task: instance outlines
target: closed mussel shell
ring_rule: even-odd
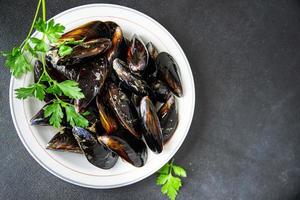
[[[157,115],[156,110],[148,96],[144,96],[146,97],[143,97],[140,103],[140,110],[141,122],[143,129],[143,135],[148,146],[153,152],[158,153],[162,152],[163,146],[163,140],[161,128],[159,120]]]
[[[170,95],[169,99],[162,105],[158,112],[158,116],[160,121],[162,132],[163,138],[163,142],[165,143],[169,141],[169,140],[173,135],[177,127],[178,123],[178,115],[176,106],[175,97],[172,95]]]
[[[79,145],[81,149],[84,153],[86,157],[89,162],[97,167],[104,169],[109,169],[113,167],[117,161],[118,157],[115,153],[108,149],[98,142],[96,138],[92,133],[87,130],[83,128],[78,127],[74,127],[73,130],[73,134]]]
[[[146,162],[147,158],[147,150],[146,146],[143,141],[138,139],[128,132],[127,130],[123,129],[119,129],[119,130],[111,134],[104,135],[98,136],[98,141],[117,154],[123,159],[125,160],[134,166],[138,167],[142,167]]]
[[[77,80],[82,91],[85,96],[85,98],[75,100],[75,107],[78,112],[82,109],[87,107],[91,101],[95,98],[97,94],[99,94],[108,74],[108,70],[107,59],[104,57],[98,57],[93,60],[87,63],[81,67],[78,75]]]
[[[64,151],[69,152],[79,153],[83,153],[78,144],[72,133],[72,129],[70,128],[64,128],[64,129],[57,133],[48,143],[46,147],[47,149]]]
[[[139,95],[148,95],[149,91],[149,87],[145,81],[139,76],[132,74],[126,64],[126,63],[121,60],[117,58],[113,61],[113,68],[121,82],[124,86],[125,87],[132,92]]]
[[[88,41],[93,39],[104,38],[108,38],[110,37],[110,33],[109,28],[106,23],[105,23],[101,21],[92,21],[69,31],[67,33],[63,34],[59,41],[60,42],[64,41],[65,40],[71,40],[69,39],[76,40],[80,40],[84,38],[85,38],[85,41]]]
[[[109,83],[108,90],[106,98],[111,108],[114,112],[116,116],[123,126],[126,129],[136,137],[141,139],[141,135],[140,128],[138,114],[133,104],[127,95],[118,87],[113,83]]]
[[[107,134],[114,132],[118,129],[118,125],[117,120],[114,115],[113,112],[107,104],[108,103],[104,102],[105,100],[106,99],[102,98],[98,95],[96,98],[97,106],[99,113],[101,123]]]
[[[171,55],[165,52],[162,52],[161,54],[160,52],[156,59],[156,64],[158,72],[158,78],[165,82],[173,93],[179,97],[181,97],[183,95],[182,86],[179,74],[179,69],[178,65],[174,59]]]

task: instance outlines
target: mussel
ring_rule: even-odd
[[[117,117],[123,126],[124,128],[128,129],[130,133],[132,133],[135,137],[140,138],[141,138],[140,126],[139,123],[138,114],[133,104],[126,94],[118,87],[113,83],[109,83],[108,90],[106,98],[109,104],[114,111]]]
[[[163,139],[164,144],[169,141],[169,140],[173,135],[177,127],[178,123],[178,115],[176,106],[175,97],[172,95],[170,95],[168,100],[162,105],[157,114],[160,121],[162,131]]]
[[[66,40],[80,40],[84,38],[85,38],[85,41],[88,41],[93,39],[104,38],[110,38],[110,32],[109,28],[106,23],[105,23],[101,21],[92,21],[69,31],[67,33],[63,34],[59,41],[60,42],[62,42]]]
[[[147,43],[146,47],[149,53],[149,58],[148,65],[146,69],[144,74],[143,75],[147,80],[148,78],[148,80],[152,78],[151,76],[156,75],[157,69],[156,64],[155,66],[155,61],[157,57],[158,53],[158,51],[155,46],[154,46],[152,42],[148,42],[150,43]]]
[[[34,64],[34,81],[36,84],[39,80],[43,72],[43,66],[42,62],[41,62],[38,60],[36,60]]]
[[[146,162],[147,158],[147,150],[146,146],[143,141],[136,138],[126,130],[124,129],[119,129],[119,130],[113,133],[105,135],[102,135],[98,136],[98,141],[117,154],[122,158],[134,166],[138,167],[142,167]]]
[[[127,62],[129,67],[132,72],[143,72],[146,68],[148,64],[149,55],[146,47],[141,39],[136,35],[135,34],[132,38],[127,51]]]
[[[168,86],[165,83],[158,79],[153,77],[150,81],[149,79],[150,84],[149,82],[150,88],[151,88],[154,95],[155,100],[162,102],[165,102],[167,100],[171,93]]]
[[[86,97],[83,99],[79,99],[75,100],[75,107],[77,111],[79,111],[84,108],[88,106],[89,104],[96,96],[100,91],[105,81],[108,74],[108,66],[107,59],[104,57],[98,57],[93,60],[87,63],[81,67],[77,78],[77,82],[79,83],[79,87],[81,88],[83,93]]]
[[[117,58],[113,61],[113,68],[121,82],[124,86],[125,87],[134,93],[138,94],[139,95],[148,95],[149,91],[149,87],[145,81],[142,78],[131,73],[126,64],[126,63],[121,60]]]
[[[50,140],[46,146],[47,149],[55,150],[59,150],[64,151],[78,153],[83,153],[78,144],[72,133],[72,129],[70,128],[65,128],[59,132]]]
[[[159,119],[157,115],[156,110],[148,96],[144,96],[146,97],[143,97],[140,103],[140,109],[141,121],[143,129],[143,135],[148,146],[153,152],[158,153],[162,152],[163,146],[163,138],[160,124]]]
[[[86,129],[78,127],[74,127],[73,130],[73,134],[79,145],[81,149],[84,153],[88,161],[92,164],[100,168],[105,169],[109,169],[113,167],[117,161],[118,157],[115,153],[108,149],[98,142],[94,135]]]
[[[96,101],[99,112],[100,118],[101,123],[107,134],[109,134],[116,131],[118,129],[118,125],[117,120],[113,114],[112,110],[110,108],[106,103],[104,105],[103,99],[99,95],[96,97]]]
[[[156,64],[158,71],[158,77],[167,84],[170,89],[173,93],[179,97],[181,97],[183,95],[182,86],[179,74],[179,70],[178,65],[174,59],[171,55],[165,52],[162,52],[161,54],[160,52],[156,59]]]
[[[63,57],[59,57],[56,64],[58,65],[62,65],[67,66],[76,64],[84,61],[88,58],[104,53],[110,48],[112,44],[110,40],[111,39],[104,38],[101,38],[97,39],[91,40],[75,46],[70,54]]]
[[[57,80],[60,82],[68,79],[71,80],[76,80],[80,69],[81,68],[75,65],[71,66],[62,65],[58,65],[57,63],[60,57],[59,57],[58,53],[58,49],[53,49],[48,52],[46,56],[46,60],[47,66],[50,66],[49,69],[57,74],[53,75],[56,77],[61,77],[58,79],[54,79]],[[51,74],[50,76],[52,77]]]
[[[112,63],[114,59],[120,56],[121,52],[122,45],[123,41],[123,34],[121,28],[118,26],[114,28],[114,30],[112,38],[112,47],[107,51],[106,55],[109,63]]]

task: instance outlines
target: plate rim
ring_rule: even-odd
[[[186,56],[180,45],[170,32],[167,29],[154,19],[147,15],[137,10],[124,6],[113,4],[93,3],[91,4],[87,4],[71,8],[59,13],[51,18],[49,19],[56,17],[60,17],[68,13],[73,11],[91,7],[112,7],[120,9],[124,9],[130,12],[132,12],[142,16],[148,19],[158,26],[167,33],[167,34],[177,47],[180,52],[183,56],[186,63],[188,72],[191,75],[192,91],[193,89],[191,102],[192,104],[192,111],[190,119],[188,123],[188,129],[178,146],[174,150],[174,152],[170,154],[170,160],[174,156],[182,145],[186,137],[191,126],[194,114],[195,106],[195,87],[193,74],[190,65]],[[138,178],[126,183],[115,185],[106,186],[106,187],[103,186],[87,185],[62,176],[53,170],[38,158],[38,155],[34,154],[23,138],[17,122],[16,121],[16,117],[14,113],[14,108],[13,103],[14,95],[13,84],[15,79],[12,75],[10,81],[9,94],[10,112],[12,117],[13,123],[19,137],[23,145],[30,154],[42,167],[55,176],[69,183],[77,185],[83,187],[98,189],[108,189],[121,187],[133,184],[142,180],[150,176],[158,170],[154,169],[146,173]]]

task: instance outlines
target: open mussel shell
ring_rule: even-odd
[[[148,81],[151,83],[149,83],[150,87],[152,90],[155,100],[160,101],[158,102],[163,102],[167,101],[168,97],[170,96],[171,92],[169,88],[165,83],[160,80],[156,78],[152,77],[152,79]]]
[[[149,55],[146,47],[141,39],[136,35],[134,35],[131,40],[127,51],[127,62],[129,67],[132,72],[143,72],[146,68],[148,64]]]
[[[85,38],[85,41],[88,41],[93,39],[104,38],[110,38],[110,32],[109,28],[106,23],[105,23],[101,21],[92,21],[69,31],[67,33],[63,34],[59,41],[60,42],[62,42],[66,40],[80,40],[84,38]]]
[[[160,121],[162,131],[163,139],[164,144],[170,140],[170,139],[173,135],[177,127],[178,123],[178,115],[176,106],[175,97],[172,95],[170,95],[168,100],[162,105],[157,114]]]
[[[137,94],[140,95],[148,95],[149,91],[149,87],[145,81],[139,76],[132,74],[129,69],[125,62],[117,58],[113,61],[113,68],[121,82],[124,86],[125,87],[132,92]]]
[[[47,149],[64,151],[78,153],[83,153],[78,144],[72,133],[72,129],[70,128],[65,128],[59,132],[50,140],[46,146]]]
[[[171,55],[165,52],[162,52],[161,54],[160,52],[156,59],[156,64],[158,71],[158,77],[167,84],[170,89],[173,93],[179,97],[181,97],[183,95],[182,86],[179,74],[179,69],[178,65],[174,59]]]
[[[117,120],[113,114],[113,111],[111,110],[109,106],[107,106],[106,102],[103,101],[105,100],[98,95],[96,98],[97,107],[98,109],[101,123],[107,134],[109,134],[116,131],[118,129],[118,125]]]
[[[118,157],[115,153],[108,149],[98,142],[94,135],[86,129],[78,127],[74,127],[73,130],[73,134],[79,145],[81,149],[84,153],[86,157],[89,162],[97,167],[104,169],[109,169],[113,167],[117,161]]]
[[[150,57],[153,61],[155,61],[158,55],[159,54],[157,49],[152,42],[148,42],[146,46],[147,49]]]
[[[141,135],[140,128],[138,114],[133,104],[126,94],[118,87],[113,83],[110,83],[108,87],[108,91],[106,97],[107,101],[111,107],[111,108],[114,112],[116,116],[119,120],[123,126],[125,128],[136,137],[141,139]]]
[[[85,61],[85,59],[104,53],[110,48],[112,44],[110,40],[111,39],[104,38],[101,38],[97,39],[91,40],[75,46],[74,48],[73,46],[73,51],[69,55],[62,57],[58,58],[57,65],[72,65]]]
[[[119,130],[111,134],[104,135],[98,136],[98,141],[117,154],[123,159],[125,160],[134,166],[138,167],[142,167],[146,162],[147,158],[147,148],[144,142],[143,141],[138,139],[128,132],[127,130],[123,129],[119,129]]]
[[[108,66],[107,59],[104,57],[98,57],[92,60],[93,61],[88,62],[81,67],[78,75],[77,80],[82,91],[85,96],[85,98],[75,100],[75,107],[77,111],[81,111],[82,109],[87,107],[91,101],[95,98],[97,94],[99,94],[108,74]]]
[[[159,119],[157,115],[156,110],[148,96],[144,96],[146,97],[143,97],[140,103],[140,110],[141,122],[143,129],[143,135],[148,146],[153,152],[158,153],[162,152],[163,146],[163,138]]]

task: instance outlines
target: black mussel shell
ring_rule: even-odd
[[[163,146],[163,139],[162,132],[158,116],[157,115],[156,110],[148,96],[144,96],[146,97],[143,97],[140,103],[140,108],[141,122],[143,129],[143,135],[148,146],[153,152],[158,153],[162,152]]]
[[[168,86],[165,83],[158,79],[153,77],[149,82],[150,82],[149,85],[152,90],[154,97],[154,99],[160,102],[165,102],[167,100],[171,93]]]
[[[114,110],[116,116],[119,120],[123,126],[125,128],[137,138],[141,138],[141,137],[138,114],[133,104],[126,94],[118,87],[113,83],[109,83],[108,90],[106,98],[112,110]]]
[[[158,54],[158,50],[156,48],[153,44],[154,43],[148,42],[150,43],[147,43],[146,47],[149,53],[149,58],[148,65],[143,75],[146,79],[151,79],[151,76],[156,75],[157,69],[156,64],[155,66],[155,61]]]
[[[175,97],[172,95],[170,95],[169,99],[162,105],[157,114],[160,121],[163,136],[163,140],[164,144],[169,141],[169,140],[173,135],[177,127],[178,123],[178,115],[176,106]]]
[[[89,126],[91,126],[95,124],[99,119],[99,115],[97,107],[96,102],[95,100],[92,100],[90,104],[85,108],[81,110],[80,114],[84,116],[89,122]]]
[[[102,99],[99,95],[96,97],[96,101],[99,113],[101,123],[107,134],[109,134],[116,131],[118,129],[118,125],[117,120],[113,114],[113,112],[107,104],[107,103],[103,97]]]
[[[70,128],[65,128],[59,132],[50,140],[46,146],[47,149],[55,150],[59,150],[64,151],[78,153],[83,153],[78,144],[72,133],[72,129]]]
[[[119,129],[119,130],[111,134],[104,135],[98,136],[98,141],[117,154],[123,159],[130,163],[131,164],[136,167],[141,167],[146,163],[147,157],[147,149],[145,143],[141,140],[138,139],[128,132],[127,130],[123,129]]]
[[[131,71],[136,72],[141,72],[145,70],[148,64],[149,55],[146,47],[141,39],[136,36],[138,35],[134,35],[133,38],[132,38],[127,51],[127,62],[129,67]]]
[[[59,57],[57,48],[49,51],[46,56],[46,62],[49,67],[49,70],[46,71],[52,71],[49,73],[51,77],[54,77],[54,79],[60,82],[68,79],[71,80],[76,80],[78,76],[80,68],[81,67],[75,66],[77,65],[72,66],[60,65],[57,64]],[[55,78],[58,77],[60,78]],[[54,73],[56,74],[53,74]],[[52,74],[54,75],[51,75]]]
[[[131,96],[131,100],[135,106],[135,107],[139,108],[140,102],[143,96],[140,96],[133,93]]]
[[[34,64],[34,81],[36,84],[39,80],[43,72],[43,66],[42,62],[41,62],[38,60],[36,60]]]
[[[104,22],[100,21],[94,21],[87,23],[72,30],[67,32],[68,33],[63,34],[59,41],[60,42],[71,39],[74,40],[80,40],[84,38],[85,38],[85,41],[88,41],[93,39],[104,38],[110,38],[110,31],[108,26]]]
[[[33,126],[37,125],[42,126],[50,126],[49,117],[44,118],[44,108],[48,105],[52,103],[52,101],[50,101],[44,105],[32,118],[30,121],[30,124]],[[65,126],[66,124],[66,120],[64,117],[62,121],[62,126]]]
[[[104,56],[100,58],[98,57],[93,60],[87,63],[81,67],[77,78],[77,82],[79,83],[79,87],[83,90],[82,91],[86,98],[82,99],[75,100],[75,107],[77,111],[79,111],[84,108],[88,106],[91,101],[95,98],[97,94],[99,94],[108,74],[108,65],[107,60]]]
[[[104,53],[110,48],[112,44],[110,40],[111,39],[104,38],[101,38],[97,39],[91,40],[75,46],[74,48],[73,46],[73,51],[69,55],[59,58],[57,62],[57,65],[63,65],[67,66],[76,64],[82,62],[86,61],[86,59]]]
[[[179,69],[178,65],[172,56],[165,52],[159,53],[156,60],[156,64],[158,71],[158,77],[167,84],[170,89],[173,93],[179,97],[181,97],[183,95],[182,86],[179,74]]]
[[[98,142],[94,135],[86,129],[78,127],[74,127],[73,130],[73,134],[79,145],[81,149],[84,153],[86,157],[89,162],[97,167],[104,169],[109,169],[113,167],[117,161],[118,157],[115,153],[108,149]]]
[[[138,94],[139,95],[148,95],[149,91],[149,87],[145,81],[139,76],[132,74],[128,68],[125,62],[121,61],[120,59],[116,58],[113,62],[113,68],[121,82],[124,86],[125,87],[134,93]]]
[[[122,48],[122,44],[124,39],[123,38],[123,34],[121,29],[118,25],[117,27],[115,27],[113,35],[111,39],[112,41],[112,47],[107,51],[106,55],[109,63],[112,63],[115,58],[120,57],[121,52]]]

